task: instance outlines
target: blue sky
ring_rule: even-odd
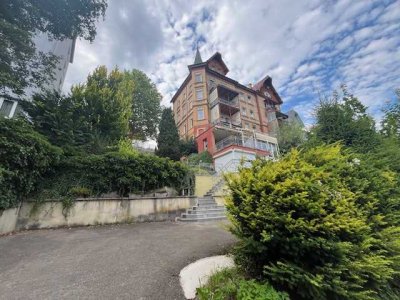
[[[163,105],[168,106],[172,96],[187,75],[187,65],[193,63],[195,46],[199,45],[204,60],[217,51],[221,53],[230,71],[227,75],[244,84],[254,83],[267,74],[273,78],[273,82],[284,102],[283,110],[296,109],[308,125],[313,122],[312,113],[320,94],[329,95],[343,83],[368,107],[371,114],[379,121],[381,106],[394,97],[394,88],[400,88],[400,1],[353,1],[349,0],[331,1],[267,1],[263,0],[233,1],[226,0],[214,1],[136,1],[110,1],[105,20],[98,23],[98,33],[95,42],[77,41],[74,63],[69,68],[64,89],[68,90],[71,85],[83,81],[96,66],[104,64],[111,68],[116,65],[127,69],[136,68],[145,71],[156,84],[163,97]]]

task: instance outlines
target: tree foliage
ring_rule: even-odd
[[[40,86],[51,77],[55,64],[56,59],[53,55],[37,52],[33,40],[34,35],[40,32],[46,33],[50,38],[59,39],[82,37],[87,40],[93,41],[96,34],[96,22],[100,17],[105,15],[107,5],[105,0],[44,0],[40,1],[30,0],[2,0],[0,4],[0,34],[1,38],[0,49],[0,96],[10,97],[11,93],[18,95],[23,94],[24,88]]]
[[[334,93],[332,98],[321,99],[315,113],[316,117],[316,125],[311,131],[309,140],[311,144],[332,143],[340,141],[346,146],[355,148],[360,152],[367,152],[372,150],[379,142],[378,136],[375,130],[375,125],[373,119],[366,112],[367,108],[355,97],[347,91],[345,86],[342,86],[342,94]]]
[[[279,128],[278,141],[280,152],[284,154],[288,152],[293,148],[296,148],[303,144],[305,140],[305,133],[303,127],[299,124],[295,122],[284,122]]]
[[[58,148],[53,146],[47,141],[45,137],[34,131],[32,127],[26,122],[22,120],[8,119],[0,117],[0,210],[16,206],[19,202],[35,189],[46,173],[52,170],[52,167],[59,161],[62,151]]]
[[[181,156],[180,153],[180,143],[178,131],[174,120],[173,113],[171,108],[165,108],[162,113],[161,120],[159,126],[159,133],[157,139],[157,146],[156,155],[163,157],[168,157],[173,160],[179,160]]]
[[[181,139],[180,142],[180,152],[181,156],[188,156],[191,154],[195,154],[198,152],[197,147],[196,140],[195,142],[194,138],[189,138],[187,139]]]
[[[400,213],[400,177],[390,170],[377,168],[362,156],[356,155],[343,150],[338,144],[331,146],[321,146],[302,152],[294,150],[277,162],[256,160],[251,168],[242,168],[238,175],[230,175],[227,180],[231,193],[227,207],[233,226],[233,232],[241,239],[236,251],[236,261],[252,275],[266,279],[279,289],[287,290],[293,299],[398,299],[399,293]]]
[[[131,116],[131,105],[134,83],[130,78],[116,68],[108,73],[106,66],[100,66],[93,73],[89,75],[85,83],[72,87],[71,92],[67,97],[52,93],[34,96],[33,102],[24,102],[23,106],[34,126],[37,131],[48,137],[53,144],[65,147],[82,147],[91,152],[97,152],[109,145],[113,145],[128,134],[129,128],[129,120]]]
[[[158,91],[154,83],[153,84],[146,74],[139,70],[134,70],[125,72],[125,76],[126,76],[135,83],[135,89],[134,89],[131,103],[132,107],[132,113],[130,119],[130,129],[132,137],[136,139],[143,140],[155,138],[157,133],[157,127],[159,123],[162,110],[160,104],[162,97]]]
[[[392,137],[396,138],[400,140],[400,89],[397,89],[396,92],[397,98],[395,103],[390,104],[383,110],[384,114],[384,115],[383,119],[381,123],[382,127],[381,132],[384,136],[388,137]]]

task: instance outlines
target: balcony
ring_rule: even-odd
[[[212,122],[212,124],[220,127],[234,129],[238,129],[242,127],[241,123],[239,122],[233,122],[235,121],[220,118]]]
[[[278,151],[277,145],[273,138],[270,137],[268,141],[259,140],[253,137],[249,136],[244,136],[242,137],[238,135],[231,135],[216,143],[216,150],[218,151],[233,145],[236,145],[262,151],[268,152],[274,156],[278,155],[277,151]]]
[[[232,115],[240,111],[239,101],[237,92],[229,89],[221,85],[218,86],[210,92],[210,107],[211,109],[217,105],[219,105],[219,109],[222,114]]]
[[[232,135],[216,143],[216,150],[218,151],[223,149],[227,147],[232,145],[236,145],[243,146],[243,142],[240,136],[232,136]]]

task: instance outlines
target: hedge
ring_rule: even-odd
[[[23,120],[7,119],[0,117],[0,209],[5,209],[17,206],[20,201],[29,195],[28,194],[35,190],[38,184],[42,179],[44,175],[50,171],[53,165],[57,164],[62,154],[62,150],[50,144],[45,137],[34,131],[30,124]]]

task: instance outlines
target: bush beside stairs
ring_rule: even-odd
[[[224,180],[220,179],[203,197],[197,197],[197,204],[191,208],[187,209],[186,213],[182,213],[181,217],[176,218],[178,221],[187,222],[212,221],[215,220],[222,220],[226,219],[226,211],[224,205],[218,205],[215,200],[213,196],[224,184]]]

